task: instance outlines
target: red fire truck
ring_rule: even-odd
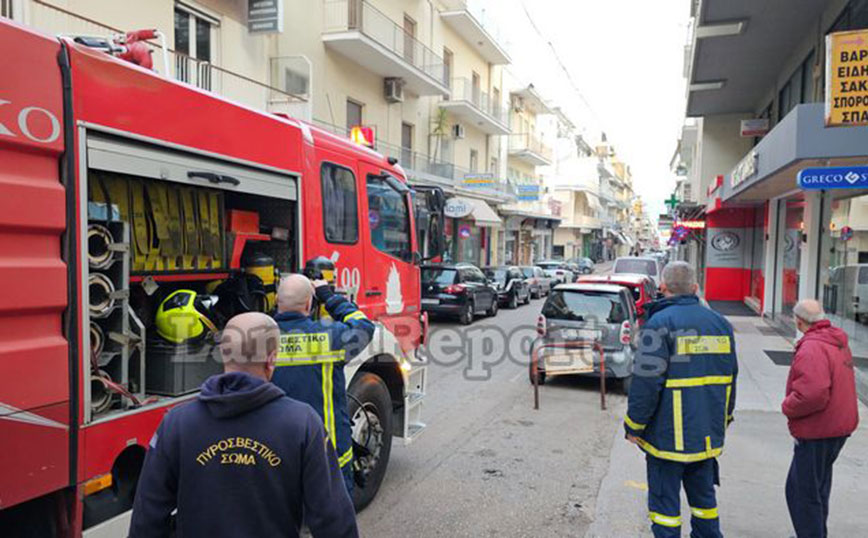
[[[155,327],[155,311],[174,290],[191,290],[200,298],[216,298],[215,326],[240,302],[247,310],[273,307],[275,274],[301,271],[308,259],[325,256],[333,263],[337,290],[350,296],[378,326],[373,343],[346,368],[356,450],[357,507],[374,497],[386,469],[393,435],[409,442],[424,428],[420,407],[425,393],[425,366],[418,352],[428,324],[420,309],[420,250],[436,256],[442,245],[434,227],[442,225],[442,191],[410,189],[397,162],[302,122],[267,114],[236,104],[68,38],[51,38],[6,21],[0,21],[0,287],[0,534],[36,536],[121,536],[127,529],[134,492],[147,445],[160,420],[171,407],[195,397],[198,383],[221,368],[213,358],[213,342],[206,338],[167,342]]]

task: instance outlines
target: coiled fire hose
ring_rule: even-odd
[[[111,311],[115,303],[115,299],[111,296],[115,291],[114,285],[108,277],[101,273],[91,273],[88,278],[89,304],[90,314],[95,317],[105,317]]]
[[[106,269],[113,263],[114,259],[110,246],[114,242],[111,232],[104,226],[97,224],[90,224],[87,231],[88,249],[88,261],[91,268],[98,269]]]
[[[90,326],[90,342],[92,353],[98,358],[104,348],[105,338],[102,328],[97,324],[91,321]]]

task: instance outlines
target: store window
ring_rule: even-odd
[[[478,227],[472,222],[468,220],[460,220],[455,223],[455,236],[454,240],[455,250],[455,261],[480,264],[482,259],[484,235],[483,228]]]
[[[824,204],[823,234],[821,238],[821,267],[819,277],[819,294],[828,317],[834,325],[847,332],[857,368],[868,369],[868,263],[864,263],[868,255],[868,195],[852,198],[838,198]]]
[[[800,267],[802,251],[802,241],[804,225],[804,195],[800,193],[792,198],[778,201],[780,221],[778,255],[778,272],[781,292],[780,299],[779,320],[791,329],[795,331],[795,324],[793,318],[792,311],[799,297]]]
[[[380,251],[402,260],[409,261],[411,257],[411,246],[409,216],[406,197],[393,189],[378,176],[369,176],[367,181],[368,215],[371,231],[371,240],[374,247]]]
[[[351,170],[331,163],[323,163],[321,171],[324,232],[326,240],[332,243],[355,243],[358,238],[358,218],[357,193],[355,177]]]

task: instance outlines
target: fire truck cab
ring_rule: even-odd
[[[0,48],[3,58],[0,85],[0,438],[5,451],[0,461],[0,528],[35,536],[117,536],[126,532],[139,471],[149,440],[167,410],[194,397],[201,380],[221,370],[212,338],[192,336],[174,342],[161,333],[154,320],[160,305],[178,290],[193,291],[217,329],[238,309],[272,310],[277,274],[301,271],[306,260],[323,255],[335,265],[335,288],[350,297],[378,325],[374,340],[346,370],[357,453],[355,505],[362,508],[374,497],[385,472],[393,435],[409,442],[424,429],[421,413],[426,382],[424,362],[417,356],[428,323],[420,311],[420,252],[439,255],[443,192],[409,189],[403,169],[375,152],[304,123],[247,108],[64,38],[51,38],[5,20],[0,22]]]

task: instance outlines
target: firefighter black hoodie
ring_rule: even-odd
[[[165,417],[150,442],[135,499],[130,532],[130,538],[169,536],[170,514],[177,507],[176,527],[178,537],[298,537],[303,515],[314,537],[358,537],[353,507],[344,484],[333,449],[325,438],[322,421],[310,406],[291,399],[273,384],[243,373],[228,373],[209,378],[203,385],[198,399],[172,409]]]

